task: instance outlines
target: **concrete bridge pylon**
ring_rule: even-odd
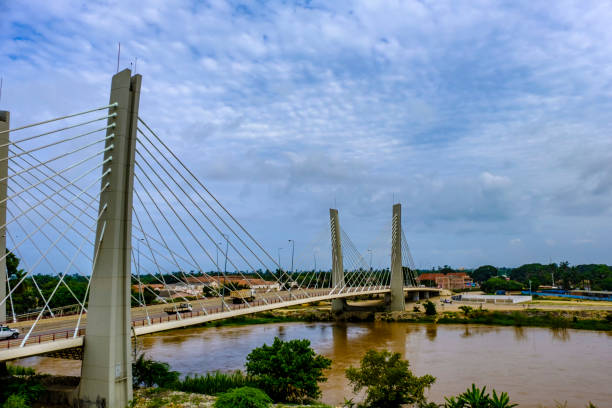
[[[0,111],[0,132],[5,132],[0,134],[0,225],[0,247],[1,255],[4,255],[6,251],[6,227],[7,195],[9,139],[10,119],[10,113],[7,111]],[[7,280],[6,257],[2,257],[0,261],[0,300],[5,298],[7,293]],[[7,302],[3,302],[0,306],[0,322],[6,321],[6,306]]]
[[[332,280],[331,284],[332,288],[344,288],[344,273],[340,226],[338,213],[338,209],[330,209],[330,223],[331,235],[332,257]],[[332,299],[332,312],[341,312],[344,310],[346,303],[346,299]]]
[[[112,149],[105,152],[97,228],[96,234],[87,318],[87,328],[84,343],[83,360],[78,398],[80,407],[126,407],[132,398],[131,310],[130,306],[131,266],[132,200],[133,191],[135,144],[141,81],[141,75],[132,76],[130,70],[126,69],[113,76],[109,104],[117,104],[109,109],[109,114],[117,113],[115,117],[109,117],[109,126],[114,122],[115,126],[108,129],[107,136],[115,135],[106,141],[106,147],[113,145]]]
[[[404,280],[402,264],[402,248],[401,244],[402,236],[401,211],[401,204],[393,204],[392,229],[391,260],[391,268],[390,287],[391,291],[390,296],[390,302],[389,307],[390,311],[405,311],[405,297],[403,289],[404,285]]]

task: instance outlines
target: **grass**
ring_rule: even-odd
[[[218,371],[211,373],[207,373],[204,375],[196,375],[193,377],[188,376],[183,380],[177,383],[175,388],[180,391],[211,395],[216,395],[227,391],[231,389],[238,388],[245,386],[254,386],[254,380],[249,376],[240,371],[236,371],[231,373],[223,373]]]
[[[566,317],[554,312],[543,312],[541,311],[537,314],[532,314],[527,311],[516,311],[512,312],[492,311],[476,309],[467,315],[462,313],[452,312],[446,312],[439,317],[435,322],[440,323],[463,324],[471,323],[493,325],[514,326],[564,328],[605,331],[612,331],[612,322],[607,320],[589,319],[579,319],[575,316],[570,317]],[[431,318],[426,321],[431,322]]]

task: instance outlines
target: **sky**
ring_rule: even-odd
[[[374,266],[389,266],[392,203],[402,203],[404,231],[418,268],[446,265],[469,268],[485,264],[510,267],[533,262],[612,263],[610,243],[612,216],[612,3],[597,1],[470,1],[146,1],[0,1],[0,75],[3,79],[0,109],[11,111],[12,127],[102,105],[108,102],[111,76],[117,71],[117,49],[121,42],[119,69],[130,68],[143,76],[140,114],[245,226],[275,257],[280,250],[282,265],[289,265],[290,239],[295,240],[296,268],[311,268],[317,247],[329,245],[329,208],[338,207],[341,225],[365,258],[371,248]],[[319,266],[329,265],[330,259],[318,259]]]

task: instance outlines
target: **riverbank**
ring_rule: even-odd
[[[351,322],[362,322],[375,321],[421,323],[452,324],[472,324],[525,327],[542,327],[560,329],[565,328],[583,330],[612,331],[612,312],[605,310],[575,309],[547,310],[532,307],[520,309],[518,308],[502,310],[489,310],[488,305],[481,308],[468,305],[465,310],[446,310],[440,311],[435,315],[426,315],[423,311],[387,312],[349,312],[338,315],[332,313],[330,307],[315,305],[289,309],[283,309],[208,323],[203,326],[210,327],[237,326],[245,325],[290,322],[329,322],[339,320]]]
[[[175,408],[213,408],[217,397],[213,396],[169,390],[158,388],[143,388],[134,390],[134,397],[129,408],[158,408],[162,407]],[[277,404],[272,404],[271,407],[278,408],[331,408],[331,406],[322,404],[299,405]]]

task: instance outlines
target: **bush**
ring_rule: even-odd
[[[17,394],[14,394],[8,397],[8,398],[2,406],[2,408],[30,408],[30,405],[29,405],[25,396]]]
[[[155,361],[149,359],[145,359],[145,355],[142,353],[132,365],[133,379],[133,385],[136,387],[143,385],[150,387],[156,385],[163,388],[169,388],[175,386],[179,377],[179,373],[175,371],[171,371],[168,364]]]
[[[424,390],[434,384],[435,378],[430,375],[419,377],[414,375],[409,368],[409,362],[401,359],[400,354],[387,351],[378,352],[369,349],[361,361],[361,366],[357,368],[351,367],[346,370],[346,376],[353,387],[354,392],[358,393],[361,389],[366,388],[366,394],[365,407],[391,408],[398,407],[403,404],[425,404]]]
[[[33,369],[26,367],[6,365],[6,373],[7,377],[3,378],[0,388],[0,402],[2,407],[29,407],[29,404],[38,400],[40,394],[46,389],[40,384],[40,379]]]
[[[254,379],[246,375],[240,371],[236,371],[232,373],[224,373],[217,371],[218,372],[208,373],[203,376],[197,376],[191,377],[187,376],[184,380],[178,382],[175,388],[179,391],[200,393],[201,394],[214,395],[228,391],[232,389],[248,386],[252,386],[255,384]]]
[[[463,312],[466,317],[470,317],[469,316],[473,310],[473,309],[471,306],[464,305],[459,307],[459,309]]]
[[[425,313],[427,315],[432,316],[437,314],[436,307],[434,303],[429,300],[428,301],[424,303]]]
[[[414,305],[413,308],[413,312],[420,312],[421,310],[420,311],[420,306],[418,305]]]
[[[317,383],[326,381],[323,371],[331,366],[331,360],[323,356],[317,355],[311,347],[309,340],[293,340],[285,342],[276,337],[271,346],[264,345],[251,351],[247,358],[246,368],[248,374],[254,377],[259,388],[264,390],[274,401],[301,401],[307,398],[316,399],[321,393]]]
[[[250,387],[241,387],[222,394],[218,398],[214,405],[215,408],[265,408],[269,407],[272,401],[269,396],[259,389]]]

